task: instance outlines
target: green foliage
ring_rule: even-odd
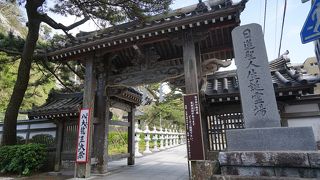
[[[46,147],[44,145],[36,144],[26,144],[24,145],[4,146],[0,147],[0,167],[1,173],[18,173],[24,175],[29,175],[33,172],[39,170],[45,161],[47,153]]]
[[[156,14],[165,12],[169,7],[173,0],[134,0],[136,1],[128,0],[122,0],[104,1],[88,0],[86,1],[56,0],[57,2],[54,7],[51,11],[65,16],[70,15],[74,15],[79,17],[85,14],[91,15],[95,19],[99,21],[102,26],[106,26],[106,20],[110,24],[117,24],[124,21],[140,19],[141,20],[145,19],[148,16]]]
[[[31,76],[28,88],[21,106],[21,109],[25,110],[30,109],[35,105],[40,105],[44,103],[50,90],[54,87],[54,82],[47,72],[42,72],[40,67],[36,64],[32,64]],[[1,101],[0,102],[0,112],[4,112],[9,101],[10,96],[13,90],[14,84],[16,80],[17,73],[19,60],[15,61],[11,61],[11,57],[4,52],[0,52],[0,97]]]
[[[109,154],[112,155],[116,154],[127,153],[127,149],[128,143],[127,145],[128,139],[128,133],[126,132],[110,132],[109,135],[108,139],[109,143],[108,150],[109,150]]]
[[[157,102],[153,104],[144,111],[145,113],[144,115],[139,118],[147,123],[151,127],[155,125],[155,126],[159,127],[160,125],[160,117],[161,115],[162,125],[164,127],[170,127],[172,125],[177,125],[178,129],[184,127],[185,122],[184,117],[184,113],[182,95],[181,90],[178,89],[174,87],[170,87],[171,90],[170,93],[165,94],[165,100],[162,102]],[[158,94],[159,84],[155,84],[155,85],[148,86],[148,91],[155,95]],[[160,98],[155,98],[158,99]]]
[[[52,135],[48,134],[37,134],[39,135],[34,135],[31,140],[32,143],[42,144],[47,146],[48,147],[54,147],[55,145],[55,139]]]

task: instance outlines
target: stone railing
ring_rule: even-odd
[[[185,144],[185,134],[184,132],[173,129],[169,129],[165,128],[166,129],[159,128],[159,130],[155,127],[154,126],[152,131],[149,128],[147,124],[144,128],[144,130],[140,129],[138,123],[136,123],[135,126],[135,156],[138,157],[142,156],[144,154],[149,154],[155,152],[156,152],[170,148],[180,145]],[[145,148],[143,152],[141,153],[139,144],[143,141],[145,142]],[[150,147],[150,142],[153,142],[153,147]]]

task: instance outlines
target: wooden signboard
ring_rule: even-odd
[[[89,140],[90,126],[89,128],[90,120],[90,109],[81,109],[79,120],[78,129],[78,139],[77,143],[76,160],[77,163],[86,163],[88,160],[88,148]]]
[[[185,112],[186,132],[187,140],[188,160],[204,160],[203,142],[202,135],[201,117],[198,94],[191,94],[187,95],[184,95],[184,108]]]

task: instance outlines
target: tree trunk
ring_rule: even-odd
[[[33,9],[28,9],[27,4],[31,2],[29,0],[26,5],[29,23],[28,21],[28,34],[25,43],[20,63],[19,65],[17,78],[10,100],[5,113],[3,132],[3,138],[2,145],[12,145],[16,143],[16,132],[17,118],[19,111],[20,106],[23,100],[25,93],[27,89],[29,80],[31,65],[33,59],[33,55],[39,35],[40,23],[42,22],[36,18],[37,14],[36,9],[33,8],[36,6],[28,6]]]

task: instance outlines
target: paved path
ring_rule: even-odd
[[[113,161],[109,163],[109,172],[104,175],[91,174],[93,175],[87,180],[153,180],[189,180],[188,172],[186,146],[182,145],[177,147],[154,153],[137,158],[135,165],[131,166],[126,165],[128,159],[124,159],[119,161]],[[61,174],[51,173],[44,173],[36,175],[29,177],[23,177],[18,179],[23,180],[73,180],[74,171],[66,171]],[[8,178],[0,177],[0,180],[5,180],[14,179],[16,178]]]
[[[111,171],[110,173],[104,176],[96,176],[91,179],[98,180],[106,179],[115,180],[150,180],[185,180],[189,179],[188,176],[188,170],[186,154],[186,146],[182,145],[174,148],[141,157],[136,159],[136,165],[132,166],[125,166],[127,160],[114,161],[109,164]]]

